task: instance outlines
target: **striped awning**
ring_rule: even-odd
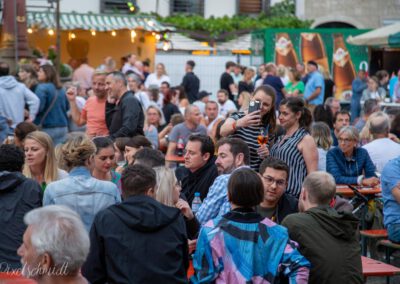
[[[60,18],[60,24],[61,30],[66,30],[81,29],[85,30],[108,31],[126,29],[143,29],[147,31],[152,31],[157,32],[174,30],[173,28],[162,25],[155,19],[149,16],[134,15],[112,14],[77,13],[74,12],[70,13],[61,13]],[[33,27],[50,29],[51,28],[56,29],[55,14],[51,12],[39,12],[27,11],[27,27]]]

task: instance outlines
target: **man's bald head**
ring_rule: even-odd
[[[378,112],[374,113],[370,116],[370,124],[369,128],[371,135],[376,136],[380,136],[384,135],[386,138],[390,130],[390,120],[388,116],[388,115],[381,111]]]

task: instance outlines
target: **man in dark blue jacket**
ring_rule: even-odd
[[[361,103],[360,103],[363,91],[367,88],[367,80],[366,71],[362,70],[359,70],[358,75],[358,76],[352,83],[352,88],[351,109],[351,120],[352,124],[360,115],[361,109]]]
[[[113,72],[106,77],[106,91],[108,92],[108,96],[106,106],[106,123],[109,130],[110,138],[113,139],[120,137],[132,137],[138,135],[144,135],[143,129],[144,123],[144,115],[142,107],[139,101],[132,92],[127,90],[127,82],[125,76],[120,72]]]
[[[27,226],[24,223],[23,218],[26,213],[34,209],[42,206],[42,193],[40,185],[35,181],[24,176],[21,173],[24,163],[24,152],[14,145],[1,145],[0,148],[0,236],[0,271],[8,271],[21,268],[20,258],[17,254],[17,250],[23,241],[23,235]]]
[[[98,213],[93,223],[90,233],[91,246],[89,255],[82,271],[83,275],[92,283],[118,283],[122,284],[149,283],[187,283],[186,273],[188,266],[188,246],[184,219],[179,209],[163,205],[154,199],[156,183],[156,173],[150,168],[143,165],[131,165],[122,173],[122,193],[125,200],[120,204],[114,205]]]

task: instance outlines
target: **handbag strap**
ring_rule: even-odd
[[[44,121],[48,115],[49,113],[52,109],[53,108],[58,97],[58,91],[56,88],[56,92],[51,102],[51,103],[46,111],[40,121],[39,126],[42,127]]]

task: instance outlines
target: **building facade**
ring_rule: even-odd
[[[312,28],[337,27],[347,28],[348,27],[352,27],[360,29],[377,28],[400,20],[400,0],[387,0],[383,1],[369,0],[321,0],[317,1],[311,0],[296,0],[296,16],[303,20],[313,20]]]

